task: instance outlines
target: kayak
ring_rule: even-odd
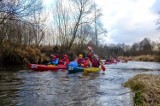
[[[53,70],[64,69],[68,68],[64,65],[56,65],[58,66],[52,65],[47,65],[33,64],[28,64],[28,67],[33,70],[36,71],[44,71]]]
[[[72,73],[83,72],[84,68],[82,67],[76,67],[68,66],[67,69],[69,73]]]
[[[117,64],[119,62],[105,62],[105,64]]]
[[[110,62],[105,62],[105,64],[113,64]]]
[[[91,67],[87,68],[84,68],[84,74],[91,73],[95,73],[100,72],[101,68]]]
[[[95,73],[100,71],[101,69],[102,68],[90,67],[86,68],[82,67],[74,67],[70,66],[68,67],[67,68],[68,72],[71,73],[84,72],[84,74],[91,73]]]

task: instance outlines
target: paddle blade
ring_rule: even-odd
[[[105,71],[105,67],[101,64],[101,68],[104,72]]]
[[[84,65],[82,66],[86,67],[89,63],[89,59],[87,59],[84,63]]]
[[[92,50],[92,47],[90,46],[87,47],[89,48],[87,49]]]

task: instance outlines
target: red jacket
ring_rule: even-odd
[[[84,59],[83,57],[82,59],[78,59],[78,61],[77,61],[79,65],[83,64],[85,60]]]
[[[94,59],[92,61],[92,67],[99,67],[99,65],[100,65],[98,60]]]
[[[59,60],[59,64],[67,65],[71,62],[70,61],[69,59],[61,59],[63,60]]]

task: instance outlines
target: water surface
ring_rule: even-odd
[[[4,105],[9,106],[7,105],[28,106],[132,106],[133,102],[131,94],[131,90],[122,86],[122,84],[135,75],[144,73],[147,74],[156,74],[160,75],[160,64],[152,62],[130,62],[126,63],[121,63],[109,65],[104,66],[107,68],[105,74],[100,73],[98,74],[90,74],[87,76],[83,76],[82,73],[72,74],[67,74],[67,71],[60,70],[57,72],[48,71],[44,72],[37,72],[27,69],[27,70],[20,67],[11,67],[4,69],[0,71],[0,106]]]

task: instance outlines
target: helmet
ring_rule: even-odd
[[[79,57],[83,57],[83,55],[81,54],[79,54]]]

